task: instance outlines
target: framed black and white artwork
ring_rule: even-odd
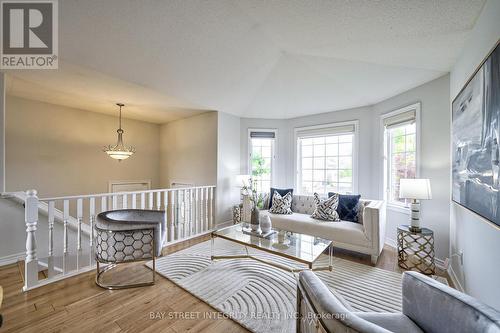
[[[496,46],[489,54],[452,103],[452,200],[500,226],[500,188],[499,184],[500,174],[499,152],[500,134],[500,48],[498,42]]]

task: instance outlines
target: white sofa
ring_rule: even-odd
[[[308,234],[332,240],[335,247],[370,255],[372,263],[376,264],[378,257],[383,249],[385,237],[386,225],[386,207],[384,201],[372,200],[365,200],[361,199],[363,210],[359,215],[362,221],[358,223],[346,221],[330,222],[315,219],[310,216],[315,209],[314,196],[293,195],[292,208],[293,214],[289,215],[272,214],[267,210],[261,211],[261,214],[266,214],[270,216],[273,226],[277,228],[294,232]]]

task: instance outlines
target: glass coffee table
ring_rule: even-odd
[[[234,259],[249,258],[276,267],[292,272],[297,272],[308,269],[316,271],[321,270],[327,270],[332,271],[332,264],[333,246],[332,241],[311,235],[296,233],[292,233],[287,236],[284,244],[278,243],[278,233],[271,235],[269,239],[249,234],[244,232],[242,223],[216,230],[211,233],[211,260],[226,259]],[[214,239],[218,237],[236,243],[243,245],[247,254],[218,256],[214,255]],[[295,268],[260,258],[248,253],[248,247],[296,261],[303,264],[307,265],[307,268]],[[313,267],[313,265],[321,255],[328,247],[329,259],[328,266],[323,266]]]

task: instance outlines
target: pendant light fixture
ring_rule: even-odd
[[[136,151],[134,147],[126,147],[123,142],[123,135],[124,131],[121,127],[121,110],[124,105],[123,103],[115,103],[119,108],[119,127],[117,131],[118,135],[117,141],[116,145],[112,146],[111,145],[104,147],[104,152],[106,152],[110,157],[119,161],[126,159],[133,155]]]

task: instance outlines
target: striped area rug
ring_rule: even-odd
[[[296,275],[251,259],[233,259],[210,262],[210,242],[207,241],[157,260],[156,265],[157,272],[228,316],[253,332],[295,332],[296,291]],[[333,259],[333,272],[320,271],[316,273],[329,288],[342,295],[355,311],[370,312],[401,312],[401,274],[364,265],[337,258]],[[246,253],[243,246],[218,238],[215,241],[215,255],[233,255]],[[250,254],[294,267],[303,267],[300,263],[253,249],[249,249]],[[323,254],[318,260],[318,265],[328,264],[328,257]],[[151,262],[146,265],[151,269]]]

